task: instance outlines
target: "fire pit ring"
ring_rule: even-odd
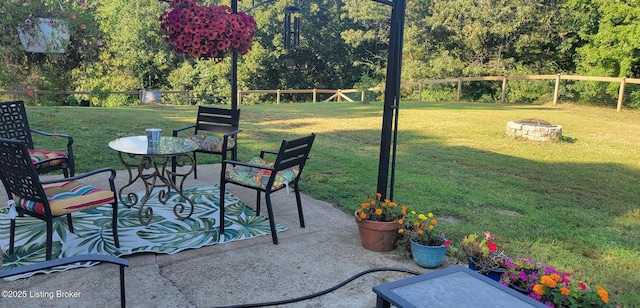
[[[506,131],[508,135],[525,138],[536,141],[542,141],[559,140],[562,135],[562,126],[552,124],[545,120],[532,118],[507,122],[507,127]]]

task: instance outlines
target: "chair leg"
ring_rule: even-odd
[[[198,178],[197,173],[197,165],[196,152],[193,152],[193,156],[194,170],[194,179],[197,179]]]
[[[71,233],[74,233],[74,230],[72,220],[71,214],[70,213],[66,215],[67,217],[67,219],[69,230]]]
[[[261,203],[261,199],[260,190],[255,191],[257,192],[256,210],[256,214],[259,215],[260,215]]]
[[[46,261],[51,260],[52,254],[52,237],[53,233],[52,228],[53,222],[51,217],[46,218],[46,229],[47,234],[46,245]]]
[[[15,226],[16,228],[15,222],[15,218],[13,219],[11,219],[10,226],[10,238],[9,253],[13,255],[13,251],[15,242]]]
[[[220,231],[220,235],[223,235],[225,231],[224,230],[224,218],[225,198],[225,191],[226,187],[224,179],[224,170],[222,173],[222,178],[220,184],[220,200],[219,217]]]
[[[265,198],[267,206],[269,223],[270,223],[270,228],[272,236],[273,243],[277,245],[278,243],[277,235],[273,213],[272,206],[271,202],[270,193],[268,190],[266,193],[265,191]]]
[[[118,249],[120,247],[118,233],[117,229],[117,225],[118,207],[117,202],[113,202],[115,203],[112,203],[113,212],[112,219],[112,231],[114,239],[114,243]]]
[[[305,228],[305,226],[303,212],[301,201],[301,196],[299,190],[298,182],[296,181],[294,185],[296,199],[298,210],[300,225],[301,228]]]

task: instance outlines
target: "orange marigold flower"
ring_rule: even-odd
[[[541,284],[548,286],[550,288],[555,288],[557,285],[556,281],[553,280],[550,276],[546,275],[543,275],[540,280]]]
[[[554,280],[556,282],[560,282],[561,280],[561,279],[560,275],[556,274],[557,273],[552,273],[551,275],[550,273],[550,278]]]
[[[380,193],[376,193],[376,198],[381,198],[382,196],[382,194]]]
[[[431,220],[431,224],[435,225],[436,223],[437,225],[437,221],[438,220],[435,219]]]
[[[360,218],[362,219],[366,219],[367,216],[366,213],[360,213]]]
[[[570,294],[570,290],[566,287],[564,287],[560,288],[560,290],[561,294],[566,296]]]
[[[376,209],[375,214],[378,215],[382,215],[382,209]]]
[[[598,291],[597,292],[600,297],[604,303],[608,303],[609,301],[609,296],[608,292],[599,286],[596,287],[598,287]]]
[[[403,232],[404,234],[404,229],[403,228],[399,228],[398,231],[398,233],[402,234]]]
[[[425,232],[421,229],[420,229],[416,232],[420,235],[424,233]]]
[[[428,229],[429,227],[429,230],[433,230],[434,228],[434,226],[433,225],[429,225]]]
[[[407,207],[406,206],[402,206],[401,209],[403,215],[406,215],[407,211]]]
[[[370,200],[370,205],[375,205],[376,203],[375,199],[374,201],[373,199],[371,202]]]
[[[361,208],[365,208],[369,206],[371,204],[367,203],[362,203],[361,206]]]
[[[421,226],[420,225],[420,222],[416,222],[418,221],[414,222],[413,221],[413,225],[417,227]]]
[[[544,287],[540,284],[536,284],[535,286],[534,284],[533,290],[535,293],[541,296],[544,295]]]
[[[403,219],[399,219],[398,222],[398,224],[403,225],[404,224],[404,220]]]
[[[29,96],[34,96],[34,91],[28,91],[27,94]]]

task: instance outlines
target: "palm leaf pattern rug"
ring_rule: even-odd
[[[174,191],[165,205],[158,201],[158,190],[154,191],[145,206],[153,208],[153,217],[148,226],[142,225],[138,218],[138,204],[130,209],[120,205],[118,216],[118,229],[120,248],[115,247],[111,227],[112,207],[108,205],[72,214],[75,233],[69,232],[66,216],[55,218],[53,224],[53,238],[52,259],[84,254],[98,254],[120,256],[144,252],[174,254],[186,249],[200,248],[204,246],[256,237],[270,234],[268,218],[256,215],[255,211],[227,192],[225,199],[225,235],[219,236],[219,187],[215,186],[187,188],[183,193],[194,202],[194,211],[191,217],[182,221],[178,220],[173,212],[173,205],[183,200]],[[26,216],[16,218],[16,230],[14,254],[8,254],[9,244],[10,219],[7,217],[8,209],[4,208],[0,210],[0,244],[3,250],[3,269],[18,267],[44,261],[46,244],[46,225],[44,221]],[[54,268],[40,273],[52,272],[94,265],[98,262],[85,262]],[[28,277],[36,273],[21,275],[8,278],[12,280]],[[286,231],[285,227],[277,225],[277,232]],[[141,201],[144,191],[137,194]]]

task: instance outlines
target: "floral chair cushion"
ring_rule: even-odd
[[[77,181],[68,181],[66,182],[47,184],[43,185],[44,190],[51,208],[51,212],[53,216],[59,216],[74,212],[88,208],[93,208],[105,204],[114,202],[114,194],[112,191],[99,189],[92,186],[83,184]],[[14,200],[17,205],[28,211],[39,214],[45,215],[44,204],[36,201],[16,197]]]
[[[194,135],[186,138],[194,141],[199,144],[199,151],[217,153],[221,153],[222,147],[223,139],[215,136],[205,135]],[[227,147],[228,150],[232,149],[235,145],[235,140],[231,138],[228,138]]]
[[[54,166],[60,165],[68,161],[68,157],[65,153],[61,152],[54,151],[38,150],[29,149],[28,151],[32,162],[35,166],[36,169],[41,169],[49,167]],[[48,159],[52,159],[52,160],[42,163],[41,162]]]
[[[272,171],[258,168],[238,165],[236,167],[229,164],[225,171],[225,175],[226,179],[232,182],[258,188],[266,189],[266,187]],[[291,168],[277,172],[275,178],[272,188],[272,191],[282,187],[295,179],[299,173],[299,167],[296,166]],[[258,157],[254,157],[249,163],[251,164],[268,167],[273,167],[273,163],[268,162]]]

